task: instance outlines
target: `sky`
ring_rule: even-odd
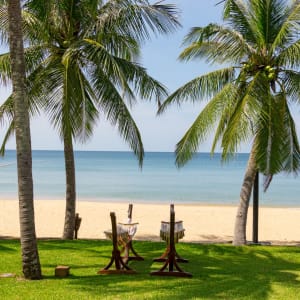
[[[165,0],[164,3],[172,3],[176,5],[180,11],[180,20],[182,27],[175,32],[166,36],[162,36],[154,37],[143,45],[141,62],[147,69],[149,74],[165,85],[171,93],[184,84],[194,78],[211,70],[218,66],[209,66],[203,61],[179,62],[178,57],[183,48],[181,44],[185,35],[189,32],[190,28],[194,26],[204,26],[212,22],[221,22],[221,17],[222,5],[215,5],[220,1],[216,0]],[[145,151],[174,151],[176,144],[187,130],[203,107],[203,103],[190,104],[186,103],[180,107],[174,106],[169,109],[161,116],[156,115],[157,107],[155,102],[143,101],[136,104],[131,110],[133,116],[140,130],[144,146]],[[123,140],[118,133],[117,128],[112,127],[105,119],[100,117],[100,119],[92,137],[84,144],[76,143],[74,147],[77,150],[118,151],[130,151],[129,147]],[[52,128],[45,116],[42,115],[31,120],[32,149],[51,150],[62,150],[63,146],[56,131]],[[200,152],[210,152],[212,138],[210,136],[207,141],[198,148]],[[10,91],[1,87],[0,92],[0,104],[6,98]],[[15,141],[12,137],[7,144],[7,149],[15,149]],[[239,152],[248,152],[250,148],[249,145],[242,145]],[[0,136],[0,142],[3,138],[3,127],[1,127]],[[299,117],[296,123],[300,124]],[[300,116],[298,108],[298,115]]]

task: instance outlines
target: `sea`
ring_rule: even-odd
[[[220,153],[212,156],[208,153],[198,153],[182,168],[176,168],[174,152],[146,152],[142,168],[140,168],[137,159],[131,152],[97,151],[75,151],[77,197],[78,201],[87,201],[147,203],[170,203],[218,205],[237,205],[239,201],[239,195],[249,154],[243,153],[238,154],[231,160],[222,164]],[[51,199],[65,199],[65,183],[64,156],[63,151],[32,150],[33,160],[34,198],[38,200]],[[299,177],[289,174],[277,174],[273,179],[267,192],[263,192],[263,176],[260,177],[259,203],[263,206],[300,207],[300,182]],[[0,199],[17,199],[17,175],[16,152],[12,150],[7,150],[5,156],[0,159]]]

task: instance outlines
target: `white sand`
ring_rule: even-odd
[[[182,205],[175,205],[176,220],[183,220],[183,224],[185,229],[185,236],[182,241],[205,242],[226,242],[232,240],[236,211],[237,207],[231,206]],[[300,232],[299,228],[300,220],[300,208],[279,208],[261,207],[259,213],[259,241],[270,241],[273,243],[299,243],[300,239]],[[77,201],[77,211],[82,218],[82,222],[78,235],[79,238],[84,238],[101,239],[105,238],[104,230],[111,229],[110,212],[115,212],[117,217],[117,221],[122,222],[126,221],[127,217],[128,203],[115,203],[91,202]],[[35,214],[36,232],[38,238],[60,238],[62,235],[64,219],[65,202],[58,200],[41,200],[35,202]],[[169,221],[170,210],[169,204],[142,204],[133,202],[133,221],[139,223],[135,239],[159,240],[159,233],[161,220]],[[19,237],[19,229],[18,202],[13,200],[0,200],[0,237]],[[249,213],[247,231],[247,239],[252,240],[252,210],[250,206]]]

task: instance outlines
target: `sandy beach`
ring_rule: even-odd
[[[233,232],[236,210],[236,206],[212,206],[189,204],[175,205],[176,220],[182,220],[185,230],[185,236],[181,241],[192,242],[230,242],[233,236]],[[263,242],[270,242],[273,244],[300,244],[300,233],[299,229],[300,219],[300,208],[279,208],[261,207],[259,213],[259,240]],[[125,222],[127,218],[128,203],[110,203],[77,201],[77,211],[82,219],[81,227],[78,234],[78,238],[98,239],[105,239],[104,231],[111,228],[110,216],[110,212],[115,212],[117,217],[117,222]],[[148,240],[159,240],[160,225],[162,220],[169,221],[170,209],[169,204],[151,204],[133,203],[133,222],[139,223],[135,239]],[[60,238],[63,230],[65,202],[58,200],[35,200],[35,212],[36,232],[38,238]],[[11,237],[19,237],[18,202],[13,200],[0,200],[0,238]],[[249,213],[247,231],[247,239],[251,241],[252,237],[252,209],[250,206]]]

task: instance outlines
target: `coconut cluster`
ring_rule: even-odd
[[[273,80],[274,80],[276,75],[275,73],[275,69],[269,65],[266,65],[264,69],[268,78],[268,79]]]
[[[254,65],[247,63],[243,63],[243,69],[246,73],[251,74],[252,74],[259,70],[264,70],[264,71],[266,75],[269,80],[274,80],[276,77],[276,69],[273,67],[269,65],[263,66],[265,65]]]

